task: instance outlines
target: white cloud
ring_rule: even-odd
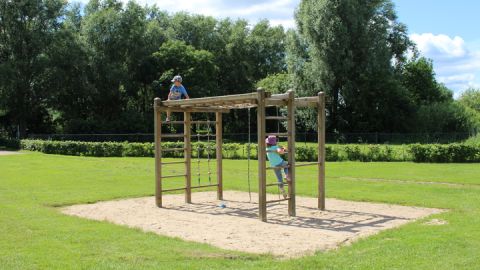
[[[470,87],[478,87],[480,84],[480,51],[472,51],[461,37],[457,36],[451,38],[444,34],[435,35],[431,33],[425,33],[421,34],[413,34],[409,37],[416,43],[418,48],[422,55],[433,60],[434,68],[437,75],[437,79],[448,87],[455,91],[455,96],[458,96],[461,92]]]
[[[239,1],[217,0],[135,0],[139,5],[155,5],[162,10],[173,12],[185,11],[190,13],[211,16],[218,18],[241,18],[249,20],[252,24],[262,19],[269,19],[273,25],[282,25],[287,28],[291,28],[295,26],[293,18],[294,9],[301,0],[245,0]],[[76,0],[85,4],[88,0]],[[123,2],[128,2],[128,0],[120,0]]]

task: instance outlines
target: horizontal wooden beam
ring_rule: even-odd
[[[165,189],[161,191],[162,193],[165,192],[169,192],[183,190],[187,189],[184,187],[182,188],[177,188],[169,189]]]
[[[181,164],[183,164],[185,163],[185,161],[174,161],[172,162],[162,162],[161,164],[162,166],[165,165]]]
[[[214,187],[219,185],[217,184],[211,184],[207,185],[202,185],[196,186],[192,186],[191,189],[203,188],[210,187]]]
[[[282,199],[274,200],[266,201],[266,203],[274,203],[278,202],[287,201],[291,199],[289,198],[286,198]]]
[[[298,107],[316,107],[319,105],[318,101],[318,97],[302,97],[298,98],[295,98],[295,106]]]
[[[162,134],[162,136],[161,134],[162,138],[181,138],[185,137],[185,134]]]
[[[275,182],[277,183],[272,183],[266,184],[267,188],[269,186],[274,186],[283,185],[281,184],[285,185],[289,183],[283,182]]]
[[[162,148],[161,151],[164,152],[172,152],[179,151],[183,151],[186,149],[184,148]]]
[[[168,111],[173,112],[183,112],[202,113],[207,113],[211,112],[212,113],[216,112],[225,113],[229,113],[230,109],[218,107],[190,107],[186,108],[176,107],[156,107],[156,110],[159,111],[164,112]]]
[[[170,107],[185,105],[189,105],[208,104],[214,105],[215,103],[220,104],[224,104],[230,102],[240,101],[247,100],[256,100],[257,96],[256,92],[250,93],[233,95],[219,96],[212,97],[196,98],[177,100],[167,100],[161,102],[161,106]]]
[[[185,174],[180,174],[176,175],[171,175],[163,176],[161,177],[162,179],[169,178],[173,178],[184,177],[187,175]]]
[[[266,100],[265,98],[265,105],[269,107],[274,106],[285,106],[287,105],[287,101],[283,100],[267,98]]]
[[[266,136],[271,136],[284,137],[288,137],[289,134],[287,133],[267,133]]]
[[[285,121],[289,119],[288,117],[284,116],[268,116],[264,119],[269,120],[280,120]]]
[[[280,94],[276,94],[270,95],[272,96],[267,99],[274,100],[288,100],[289,96],[289,95],[288,91],[287,93]]]
[[[302,167],[311,166],[315,166],[319,164],[318,162],[312,162],[310,163],[306,163],[296,164],[295,167]]]

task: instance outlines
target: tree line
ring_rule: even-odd
[[[295,13],[298,28],[287,30],[280,26],[273,26],[264,20],[252,25],[247,20],[217,19],[212,17],[185,13],[169,13],[154,6],[141,6],[133,1],[124,4],[118,0],[91,0],[85,6],[60,0],[26,0],[18,1],[0,0],[0,132],[12,134],[17,128],[23,137],[29,133],[132,133],[153,132],[152,99],[157,96],[166,99],[173,75],[180,74],[191,98],[251,92],[259,85],[273,92],[294,88],[298,95],[314,95],[321,90],[326,91],[328,99],[328,132],[429,132],[470,131],[478,127],[480,122],[477,110],[467,102],[454,101],[450,90],[435,80],[432,61],[417,56],[414,45],[408,38],[406,26],[397,21],[394,8],[390,0],[365,1],[303,0]],[[225,127],[228,132],[245,132],[248,118],[245,111],[236,111],[226,115]],[[315,118],[310,110],[299,111],[298,130],[313,130]]]

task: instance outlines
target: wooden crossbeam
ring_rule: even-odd
[[[181,190],[185,190],[186,189],[184,186],[183,188],[179,188],[167,189],[162,190],[162,193],[167,192],[177,191]]]
[[[268,186],[274,186],[283,185],[281,184],[285,185],[289,183],[286,182],[278,182],[274,183],[270,183],[265,185]]]
[[[162,166],[165,165],[181,164],[183,164],[185,163],[185,161],[175,161],[173,162],[162,162],[161,164]]]
[[[208,184],[210,185],[206,185],[192,186],[191,189],[205,188],[208,187],[215,187],[219,185],[217,184]]]
[[[181,138],[185,137],[185,134],[162,134],[162,138]]]
[[[185,174],[180,174],[178,175],[170,175],[160,177],[163,179],[169,178],[184,177],[187,175]]]
[[[298,97],[300,98],[295,98],[295,106],[298,107],[317,107],[319,106],[318,97]]]
[[[296,164],[295,167],[302,167],[311,166],[315,166],[319,164],[319,162],[310,162],[312,163],[308,163]]]
[[[177,100],[170,100],[162,101],[162,106],[167,107],[173,107],[183,105],[188,105],[209,104],[213,104],[217,103],[224,104],[228,102],[246,100],[253,100],[257,98],[257,92],[241,94],[234,95],[218,96],[212,97],[196,98]]]
[[[283,198],[285,199],[280,199],[274,200],[266,201],[266,203],[274,203],[278,202],[287,201],[291,199],[292,198]]]
[[[161,151],[164,152],[170,152],[179,151],[183,151],[186,149],[184,148],[162,148]]]

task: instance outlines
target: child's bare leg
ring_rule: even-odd
[[[169,110],[167,110],[167,115],[166,120],[167,122],[171,120],[170,119],[171,111]]]

